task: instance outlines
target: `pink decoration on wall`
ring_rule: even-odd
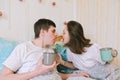
[[[0,12],[0,16],[2,16],[3,15],[1,10]]]
[[[67,22],[65,20],[64,25],[67,25]]]
[[[24,0],[18,0],[22,2]]]
[[[39,0],[41,4],[42,1],[43,0]]]
[[[52,2],[52,5],[55,6],[56,6],[56,2]]]

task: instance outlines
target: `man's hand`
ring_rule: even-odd
[[[38,75],[43,74],[44,74],[50,71],[54,68],[55,68],[57,64],[56,63],[55,61],[52,65],[48,66],[43,64],[43,57],[41,57],[37,65],[35,70],[38,71],[36,72],[40,74]]]

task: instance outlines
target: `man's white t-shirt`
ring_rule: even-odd
[[[71,52],[69,48],[67,48],[67,55],[68,61],[72,62],[76,68],[77,68],[84,71],[88,70],[93,67],[98,63],[104,64],[106,63],[102,61],[101,58],[100,53],[100,49],[99,51],[100,47],[96,44],[93,44],[91,47],[87,48],[86,47],[86,52],[82,54],[76,54],[72,52]]]
[[[13,51],[11,54],[3,64],[10,69],[17,73],[21,73],[28,72],[34,70],[40,58],[43,54],[44,48],[37,47],[34,45],[33,44],[31,41],[29,41],[18,45]],[[30,80],[61,80],[59,75],[58,75],[56,70],[54,71],[52,72],[54,73],[43,75],[41,75]]]

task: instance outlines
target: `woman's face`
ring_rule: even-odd
[[[64,44],[67,44],[69,42],[70,38],[69,33],[67,27],[68,26],[65,26],[63,32],[63,40]]]

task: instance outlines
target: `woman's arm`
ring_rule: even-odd
[[[69,77],[74,77],[72,76],[76,77],[74,76],[78,77],[81,76],[89,78],[90,77],[89,74],[82,72],[81,73],[77,73],[67,74],[60,73],[60,77],[61,76],[63,80],[65,80]]]
[[[72,64],[74,63],[62,60],[61,56],[62,55],[58,54],[56,59],[57,63],[67,67],[72,69],[76,69],[76,67]]]
[[[62,65],[72,69],[76,69],[76,68],[73,64],[72,62],[68,62],[68,61],[61,60],[60,63]]]

